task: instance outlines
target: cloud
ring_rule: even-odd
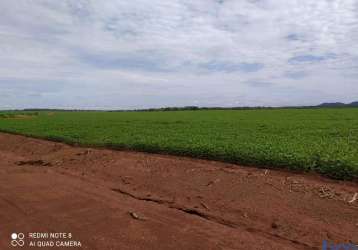
[[[128,108],[179,105],[204,105],[227,106],[238,102],[243,105],[285,105],[314,104],[328,100],[351,101],[358,96],[357,72],[358,66],[358,5],[356,0],[308,0],[296,1],[274,0],[220,0],[183,0],[161,1],[134,0],[130,1],[111,0],[102,2],[93,0],[33,1],[15,1],[5,0],[0,2],[0,81],[0,107],[20,108],[36,105],[44,107],[78,107]]]
[[[301,41],[304,39],[302,38],[297,34],[290,34],[286,36],[286,39],[290,41]]]
[[[285,72],[284,76],[285,76],[291,79],[300,80],[304,78],[308,75],[308,73],[304,71],[295,71],[291,72]]]
[[[307,55],[299,55],[301,56],[296,56],[289,59],[289,62],[293,63],[306,62],[319,62],[325,60],[325,57],[323,56]]]
[[[303,55],[295,56],[289,59],[289,62],[292,63],[301,63],[307,62],[311,63],[320,62],[328,59],[332,59],[336,57],[334,54],[330,54],[322,56],[320,55],[313,55],[307,54],[309,55]]]
[[[211,61],[213,62],[206,63],[199,65],[199,68],[203,68],[209,71],[210,72],[234,72],[239,71],[248,73],[252,72],[256,72],[264,68],[264,65],[259,63],[237,63],[223,62]]]

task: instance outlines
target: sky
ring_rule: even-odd
[[[350,102],[358,100],[358,0],[149,0],[60,0],[0,0],[0,109],[31,108],[125,109],[152,108],[172,106],[268,106],[313,105],[323,102]]]

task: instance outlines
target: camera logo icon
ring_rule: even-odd
[[[25,235],[22,233],[12,233],[11,236],[11,245],[14,247],[23,247],[25,244],[25,240],[24,242]]]

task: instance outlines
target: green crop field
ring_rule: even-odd
[[[45,112],[31,113],[28,117],[23,111],[19,116],[0,113],[0,131],[29,135],[36,137],[76,144],[101,146],[119,149],[127,149],[151,152],[162,152],[172,154],[189,156],[257,166],[286,168],[294,170],[313,171],[333,178],[344,179],[358,179],[358,108],[343,108],[341,109],[274,109],[252,110],[224,110],[155,112]]]

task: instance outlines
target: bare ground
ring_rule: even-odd
[[[0,133],[0,249],[15,249],[10,246],[10,236],[12,232],[63,232],[72,233],[74,239],[82,242],[82,249],[100,250],[111,249],[191,249],[195,250],[206,249],[321,249],[322,240],[338,243],[358,243],[358,201],[353,201],[354,194],[358,192],[358,183],[335,181],[312,175],[295,174],[285,171],[277,171],[246,167],[230,164],[178,157],[129,152],[73,147],[63,144]],[[22,249],[39,249],[25,245]],[[44,247],[40,249],[54,249]]]

